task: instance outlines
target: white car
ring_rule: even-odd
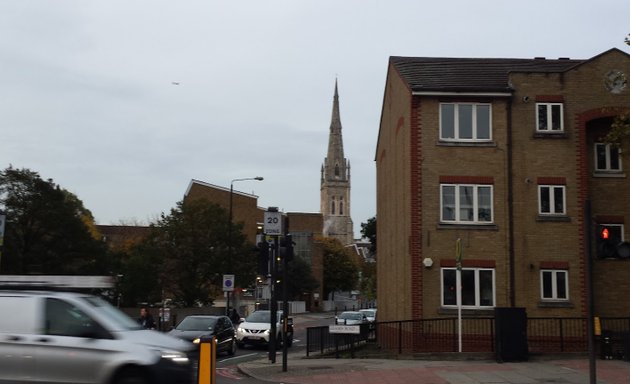
[[[248,345],[269,345],[271,330],[271,311],[267,310],[260,310],[252,313],[239,324],[237,329],[236,336],[237,345],[242,348]],[[283,311],[277,311],[276,335],[276,345],[281,345],[282,339],[282,323],[284,318]],[[291,346],[293,341],[293,326],[292,319],[289,317],[287,331],[287,346]]]
[[[372,308],[370,309],[360,309],[359,312],[361,312],[365,314],[367,318],[368,321],[371,322],[371,323],[376,321],[376,316],[377,310],[376,308]]]
[[[365,313],[358,311],[345,311],[336,317],[335,323],[339,325],[354,325],[367,324],[368,320]]]
[[[189,342],[151,330],[145,330],[135,321],[102,299],[91,295],[69,292],[6,289],[0,288],[0,383],[77,383],[110,384],[136,383],[141,384],[176,383],[195,383],[197,347]]]

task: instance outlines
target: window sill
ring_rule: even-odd
[[[571,222],[571,218],[569,216],[557,215],[538,215],[537,219],[535,220],[538,222]]]
[[[593,172],[593,177],[596,178],[626,178],[626,174],[622,172],[602,171],[597,171]]]
[[[480,308],[476,309],[466,308],[462,308],[462,315],[471,316],[480,316],[478,317],[494,316],[494,307],[490,308]],[[441,307],[437,310],[439,315],[457,315],[458,311],[457,308],[447,307]]]
[[[445,141],[439,140],[436,145],[438,146],[457,147],[497,147],[496,142],[492,141]]]
[[[574,308],[574,305],[569,301],[558,301],[544,300],[540,300],[538,304],[539,309],[540,308]]]
[[[533,138],[538,139],[568,139],[569,135],[566,132],[562,131],[558,132],[554,131],[555,132],[549,132],[537,131],[533,134]]]
[[[437,224],[437,229],[457,229],[480,230],[498,230],[498,226],[493,223],[485,224],[473,223],[469,224],[459,223],[449,223],[441,222]]]

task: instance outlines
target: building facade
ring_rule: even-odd
[[[335,83],[332,116],[331,120],[327,155],[321,168],[320,191],[320,211],[324,218],[323,235],[329,237],[337,239],[344,245],[352,244],[354,240],[353,227],[350,210],[351,206],[350,195],[351,188],[350,169],[350,162],[344,156],[342,133],[342,126],[340,117],[337,81]]]
[[[495,307],[524,307],[530,317],[586,316],[589,273],[592,269],[595,313],[601,316],[629,315],[630,307],[621,299],[630,293],[630,258],[597,258],[599,230],[606,227],[620,242],[629,238],[624,218],[630,218],[630,200],[627,195],[629,185],[620,148],[602,140],[616,117],[630,111],[630,91],[625,77],[630,75],[630,56],[615,48],[586,60],[556,59],[495,59],[390,57],[376,153],[379,317],[383,321],[451,316],[457,313],[456,268],[461,265],[461,303],[465,315],[491,315]]]

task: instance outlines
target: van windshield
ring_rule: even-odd
[[[143,328],[137,322],[126,314],[103,299],[93,296],[86,296],[81,298],[86,302],[99,314],[101,318],[107,319],[107,321],[116,326],[118,331],[125,330],[138,330]]]

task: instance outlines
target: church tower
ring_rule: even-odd
[[[340,117],[337,81],[335,81],[334,97],[327,156],[321,168],[320,207],[324,222],[323,235],[337,239],[344,245],[354,244],[353,226],[350,212],[350,163],[344,156],[342,133],[342,127]]]

